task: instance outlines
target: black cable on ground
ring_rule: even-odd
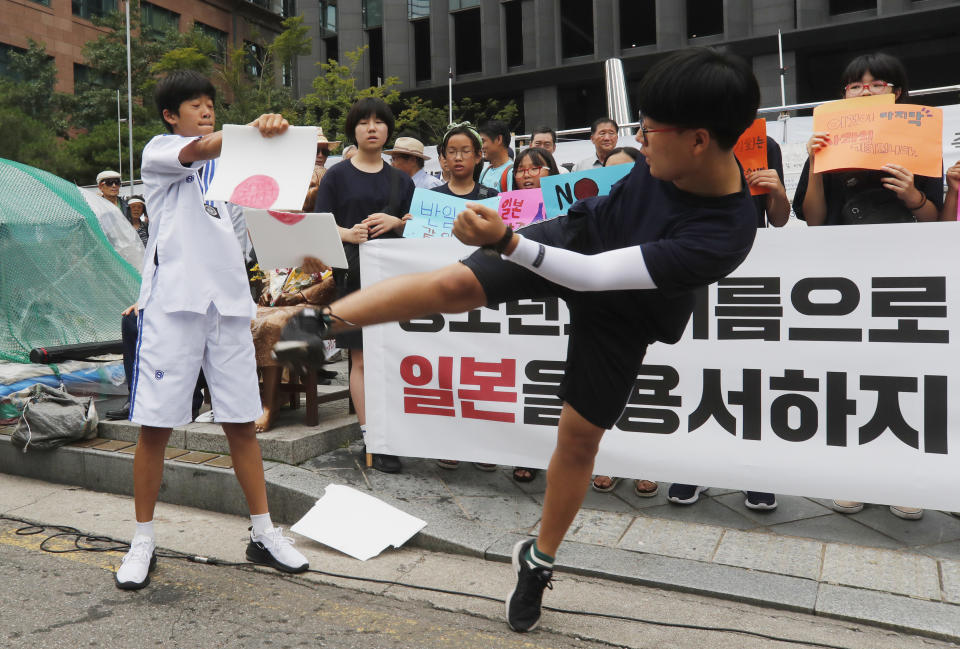
[[[115,538],[88,534],[69,526],[43,524],[11,516],[0,514],[0,519],[24,525],[15,530],[15,534],[23,536],[40,535],[55,530],[44,538],[39,547],[45,552],[54,553],[126,551],[129,547],[129,543]],[[830,649],[850,649],[844,646],[783,637],[742,629],[662,621],[614,614],[558,608],[544,605],[544,610],[568,615],[608,619],[678,629],[736,634],[772,641]],[[435,587],[404,583],[392,580],[343,574],[309,568],[307,572],[334,578],[386,585],[501,603],[504,599],[491,596]],[[257,565],[247,562],[232,562],[216,558],[158,549],[156,553],[158,557],[188,561],[193,563],[249,569]],[[65,549],[55,549],[48,546],[54,539],[73,538],[74,547]],[[272,574],[289,579],[296,576],[265,569],[261,574]]]

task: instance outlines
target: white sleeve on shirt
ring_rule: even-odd
[[[188,137],[171,134],[156,136],[144,147],[141,169],[141,176],[149,175],[156,179],[161,184],[169,184],[180,180],[196,172],[207,161],[201,160],[185,165],[180,162],[179,155],[184,148],[200,137]]]
[[[646,266],[640,246],[632,246],[591,255],[586,255],[560,248],[548,246],[525,238],[518,234],[519,242],[515,250],[504,258],[526,268],[552,282],[579,291],[636,290],[657,288]]]

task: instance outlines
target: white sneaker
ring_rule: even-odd
[[[308,561],[300,552],[293,548],[294,539],[283,535],[281,527],[268,529],[263,535],[256,535],[251,531],[251,538],[246,551],[246,559],[254,563],[271,566],[280,571],[291,573],[302,573],[309,568]]]
[[[215,421],[214,411],[212,409],[198,415],[194,421],[194,422],[199,423],[214,423]]]
[[[156,566],[155,544],[153,539],[145,535],[136,535],[132,541],[130,549],[124,557],[121,565],[115,575],[115,583],[118,588],[126,590],[135,590],[143,588],[150,583],[150,572],[154,570]]]

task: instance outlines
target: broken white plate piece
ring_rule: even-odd
[[[426,522],[385,503],[377,498],[343,485],[328,485],[324,495],[300,520],[290,528],[293,532],[314,540],[362,561],[378,555],[388,546],[399,548],[415,534],[426,526]]]

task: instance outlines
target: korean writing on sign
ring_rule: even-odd
[[[525,299],[491,307],[478,308],[463,314],[455,315],[446,315],[436,314],[423,318],[399,323],[400,328],[407,332],[436,333],[446,330],[453,333],[492,334],[507,333],[511,335],[556,336],[569,334],[569,322],[561,323],[559,298]],[[489,319],[489,311],[500,311],[502,305],[506,316],[506,327],[501,324],[502,318]]]
[[[407,221],[404,230],[403,238],[425,238],[452,237],[453,224],[458,213],[465,209],[468,201],[454,196],[421,188],[416,188],[410,206],[410,213],[413,218]],[[490,206],[494,209],[498,208],[499,198],[495,197],[474,202]]]
[[[511,423],[515,422],[515,413],[504,410],[502,404],[517,402],[516,381],[516,359],[501,359],[493,361],[481,361],[473,357],[455,358],[451,356],[442,356],[431,359],[420,355],[411,355],[402,359],[400,366],[400,377],[404,385],[403,392],[404,413],[466,418]]]
[[[506,224],[515,229],[546,219],[545,215],[542,191],[538,189],[526,189],[504,192],[499,195],[499,214]]]
[[[848,321],[862,302],[861,288],[848,277],[820,277],[802,278],[789,287],[781,287],[780,277],[727,277],[716,284],[716,300],[711,319],[710,290],[702,288],[698,293],[692,320],[692,338],[703,340],[729,340],[867,342],[949,344],[949,331],[942,323],[947,316],[946,297],[946,276],[922,276],[918,277],[873,277],[869,291],[871,327],[849,326]],[[781,324],[784,314],[783,301],[787,301],[797,314],[818,318],[819,326],[789,326],[783,332]],[[823,318],[836,319],[835,325],[823,326]]]
[[[760,117],[749,126],[740,137],[734,147],[734,152],[741,165],[746,176],[756,171],[768,169],[766,133],[766,121]],[[750,190],[752,195],[764,194],[770,191],[764,188],[758,188],[751,186]]]

